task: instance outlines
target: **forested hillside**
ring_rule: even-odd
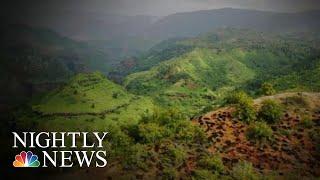
[[[137,94],[148,94],[155,97],[161,105],[172,106],[177,105],[185,110],[199,110],[211,105],[213,101],[217,103],[227,94],[238,89],[243,89],[256,96],[259,95],[259,90],[263,83],[270,83],[278,91],[319,91],[319,81],[317,77],[319,73],[319,39],[308,40],[302,35],[281,35],[257,32],[256,31],[233,29],[222,29],[193,38],[176,41],[167,46],[171,47],[177,44],[177,47],[190,47],[180,55],[174,54],[165,48],[162,51],[148,54],[146,59],[141,59],[142,62],[147,61],[155,66],[146,71],[135,73],[130,75],[125,79],[124,84],[128,90]],[[175,52],[175,48],[169,48]]]

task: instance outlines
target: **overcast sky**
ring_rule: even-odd
[[[112,13],[128,15],[146,15],[163,16],[179,12],[192,11],[208,9],[215,9],[228,7],[237,8],[253,9],[273,11],[291,12],[308,10],[313,9],[320,9],[320,0],[10,0],[16,3],[13,8],[25,10],[27,6],[29,11],[38,12],[57,11],[61,10],[97,12],[102,13]]]

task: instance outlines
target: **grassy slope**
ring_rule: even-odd
[[[203,48],[196,48],[196,49],[177,58],[161,63],[148,71],[132,74],[126,78],[125,85],[128,89],[138,94],[149,94],[155,97],[157,101],[164,105],[179,105],[187,112],[192,109],[198,109],[198,110],[211,103],[212,100],[222,95],[219,93],[227,89],[232,89],[236,86],[244,83],[254,78],[255,73],[234,57],[242,53],[241,51],[235,52],[235,54],[225,54],[217,55],[212,50]]]
[[[61,113],[66,112],[75,113],[92,112],[97,113],[110,110],[129,103],[132,99],[133,95],[128,94],[121,86],[117,85],[106,79],[102,75],[98,73],[92,74],[80,74],[74,77],[69,84],[61,89],[57,90],[53,92],[48,95],[43,99],[41,104],[33,106],[33,109],[45,113]]]
[[[33,110],[46,116],[43,117],[26,113],[25,112],[20,115],[19,122],[23,127],[31,127],[25,123],[29,123],[34,122],[40,129],[55,130],[72,130],[101,129],[105,128],[107,124],[114,122],[118,122],[118,125],[138,122],[142,116],[153,111],[154,106],[151,98],[147,97],[137,96],[129,93],[122,87],[108,80],[100,73],[93,73],[91,74],[80,74],[76,76],[64,87],[48,94],[38,102],[33,102],[32,109]]]
[[[256,94],[263,82],[271,82],[278,91],[306,90],[319,91],[318,64],[319,51],[317,48],[318,39],[313,40],[297,35],[281,35],[266,34],[245,30],[240,30],[227,28],[202,35],[196,38],[184,39],[173,42],[178,46],[192,47],[193,50],[183,53],[170,59],[163,59],[159,62],[151,62],[151,64],[159,64],[146,71],[135,73],[128,76],[125,80],[124,85],[128,90],[137,94],[148,94],[154,97],[155,100],[163,106],[170,106],[177,105],[188,113],[192,112],[199,111],[204,107],[212,104],[214,99],[216,104],[230,91],[236,89],[244,89]],[[166,51],[149,54],[148,59],[156,59],[157,56],[165,57]],[[175,45],[169,44],[170,47]],[[142,59],[142,62],[147,61]]]

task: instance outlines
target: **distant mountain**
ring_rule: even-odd
[[[286,32],[290,31],[304,31],[314,29],[318,30],[320,26],[318,19],[320,15],[320,11],[310,11],[295,13],[288,13],[272,12],[253,10],[225,8],[224,9],[204,10],[199,11],[178,13],[159,18],[159,17],[139,15],[140,16],[129,16],[104,13],[84,12],[61,11],[57,12],[44,14],[40,15],[35,12],[21,13],[12,17],[6,17],[12,22],[25,23],[34,26],[49,28],[65,36],[78,40],[89,40],[110,41],[123,44],[132,47],[129,40],[133,37],[148,41],[163,40],[170,38],[196,36],[211,31],[216,28],[223,28],[228,27],[254,29],[260,31]],[[126,38],[129,44],[124,43]]]
[[[23,11],[13,15],[5,14],[1,14],[1,19],[4,23],[11,24],[25,24],[31,27],[41,29],[49,29],[57,33],[62,36],[69,38],[76,41],[86,42],[90,48],[105,54],[108,54],[108,59],[120,62],[119,61],[123,58],[130,56],[134,56],[148,49],[159,41],[154,38],[144,37],[144,32],[158,17],[141,15],[135,16],[118,15],[105,13],[84,12],[60,11],[52,12],[47,12],[40,15],[38,12],[25,12]]]
[[[21,12],[12,16],[6,17],[7,21],[11,23],[27,24],[32,26],[48,28],[53,30],[63,35],[76,40],[110,40],[119,38],[136,36],[142,32],[155,21],[158,17],[141,15],[135,16],[129,16],[112,14],[104,13],[86,12],[62,11],[57,11],[53,13],[51,12],[44,13],[40,15],[38,12]]]
[[[320,29],[320,23],[317,18],[320,17],[320,11],[314,11],[295,13],[288,13],[268,12],[252,10],[225,8],[226,9],[207,10],[191,12],[179,13],[167,16],[157,21],[146,31],[149,36],[164,39],[175,37],[187,37],[194,36],[211,31],[216,28],[230,27],[237,28],[243,28],[252,29],[260,31],[286,32],[299,31],[303,31],[313,29]]]

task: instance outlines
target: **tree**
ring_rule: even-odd
[[[236,112],[235,115],[241,120],[245,122],[250,122],[256,119],[256,111],[253,104],[253,99],[245,93],[243,92],[240,93],[235,95],[229,100],[232,101],[234,103],[236,103],[235,108],[236,108]]]
[[[258,117],[262,120],[266,121],[268,123],[274,123],[278,121],[279,121],[283,114],[283,109],[282,105],[277,102],[273,100],[266,100],[262,102],[262,106],[258,114]]]
[[[249,102],[243,102],[236,105],[236,114],[237,116],[240,120],[248,123],[254,121],[256,118],[256,111],[253,105],[253,103]]]
[[[237,104],[245,100],[250,98],[244,91],[240,91],[238,92],[234,92],[227,96],[225,100],[227,104]]]

